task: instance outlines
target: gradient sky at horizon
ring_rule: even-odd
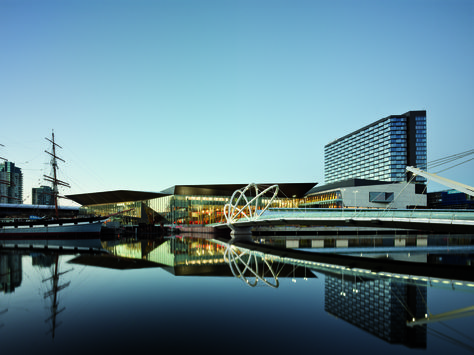
[[[30,203],[31,188],[43,184],[42,175],[49,172],[46,139],[54,128],[56,140],[64,148],[58,153],[67,162],[61,165],[60,177],[72,185],[64,194],[70,194],[120,189],[159,191],[176,184],[196,184],[294,182],[324,183],[324,145],[381,118],[414,110],[427,110],[428,161],[472,149],[474,98],[474,2],[469,0],[319,1],[243,0],[239,1],[109,0],[1,0],[0,5],[0,145],[0,156],[12,161],[23,170],[25,203]],[[442,176],[474,186],[474,160],[444,172]],[[444,188],[431,184],[433,190]]]

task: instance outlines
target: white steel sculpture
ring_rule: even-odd
[[[229,244],[224,253],[224,259],[229,265],[233,275],[237,278],[242,280],[245,284],[251,287],[256,287],[259,280],[268,286],[275,288],[279,288],[279,283],[278,278],[268,261],[264,258],[261,258],[262,262],[261,270],[259,270],[259,262],[256,254],[249,250],[243,251],[235,247],[231,244]],[[272,277],[267,278],[266,276],[265,264]],[[249,276],[244,275],[248,271]]]
[[[237,220],[242,220],[251,221],[255,220],[264,212],[269,208],[278,194],[279,189],[278,185],[273,185],[264,189],[265,190],[260,191],[258,185],[251,183],[244,188],[237,190],[234,192],[229,201],[224,207],[224,214],[228,225],[233,229],[232,226]],[[262,204],[263,196],[272,194],[271,198],[268,200],[264,206]]]

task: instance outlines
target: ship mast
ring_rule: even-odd
[[[52,133],[52,139],[44,138],[52,144],[52,152],[44,151],[51,156],[51,160],[52,174],[53,176],[44,175],[45,180],[52,183],[53,193],[53,197],[55,205],[55,210],[56,218],[59,218],[58,207],[58,196],[59,198],[58,186],[62,186],[70,188],[70,185],[67,183],[58,179],[57,176],[57,171],[58,167],[57,162],[59,160],[65,162],[63,159],[59,158],[56,154],[56,147],[63,149],[55,142],[54,137],[54,130]]]
[[[51,315],[48,319],[45,320],[45,323],[51,320],[51,327],[50,331],[54,340],[55,335],[55,331],[58,326],[61,325],[61,322],[57,323],[56,321],[57,315],[65,310],[65,307],[58,309],[59,307],[58,292],[70,285],[70,281],[64,284],[59,285],[59,277],[68,272],[73,270],[72,269],[59,273],[58,270],[59,257],[59,253],[56,253],[55,260],[54,274],[50,278],[42,280],[43,282],[52,281],[52,289],[48,291],[43,295],[45,299],[52,296]]]

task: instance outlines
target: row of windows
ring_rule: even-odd
[[[406,164],[407,160],[405,154],[400,156],[394,156],[391,158],[386,157],[381,159],[374,158],[362,159],[364,158],[359,158],[351,160],[343,159],[340,160],[336,163],[325,164],[325,169],[330,170],[339,170],[356,169],[361,168],[365,166],[373,166],[382,169],[391,163]]]
[[[368,148],[380,147],[381,148],[389,146],[392,140],[395,139],[406,141],[406,135],[393,135],[387,137],[383,139],[378,139],[366,140],[356,143],[345,142],[341,142],[337,146],[327,147],[325,149],[325,153],[337,156],[338,154],[342,154],[348,151],[357,151],[361,149]]]
[[[325,146],[325,175],[327,183],[353,177],[367,178],[377,176],[379,180],[403,181],[405,177],[405,167],[407,163],[407,150],[408,146],[407,137],[407,117],[392,117],[381,122],[377,126],[373,126],[349,136],[344,139]],[[415,150],[416,157],[423,163],[426,159],[426,117],[418,116],[414,122],[416,131],[415,136],[416,141]]]
[[[390,120],[392,122],[406,122],[407,118],[406,120],[406,117],[391,117]]]

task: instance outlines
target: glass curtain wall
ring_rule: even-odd
[[[146,202],[149,207],[159,213],[171,223],[188,225],[204,225],[216,223],[225,223],[224,208],[230,197],[226,196],[199,196],[173,195],[154,199]],[[276,208],[294,208],[298,207],[299,199],[284,198],[274,200],[271,207]],[[262,205],[266,205],[270,199],[263,198],[261,201]]]
[[[82,215],[105,216],[103,217],[113,215],[110,219],[113,221],[116,220],[120,221],[124,225],[133,225],[138,224],[142,217],[142,201],[135,201],[133,202],[126,202],[96,205],[82,206],[80,210]]]
[[[329,191],[306,197],[300,204],[299,207],[322,208],[342,208],[343,206],[342,195],[340,190],[335,190],[333,191]]]
[[[224,208],[230,197],[228,196],[199,196],[177,195],[171,195],[163,197],[142,201],[114,203],[108,204],[84,206],[80,209],[83,215],[92,215],[103,216],[114,215],[111,220],[120,221],[122,225],[136,225],[139,223],[151,223],[156,224],[158,219],[166,224],[197,225],[206,225],[216,223],[225,223]],[[276,208],[297,208],[302,200],[291,198],[282,198],[274,200],[271,207]],[[265,206],[270,199],[262,198],[261,205]]]

